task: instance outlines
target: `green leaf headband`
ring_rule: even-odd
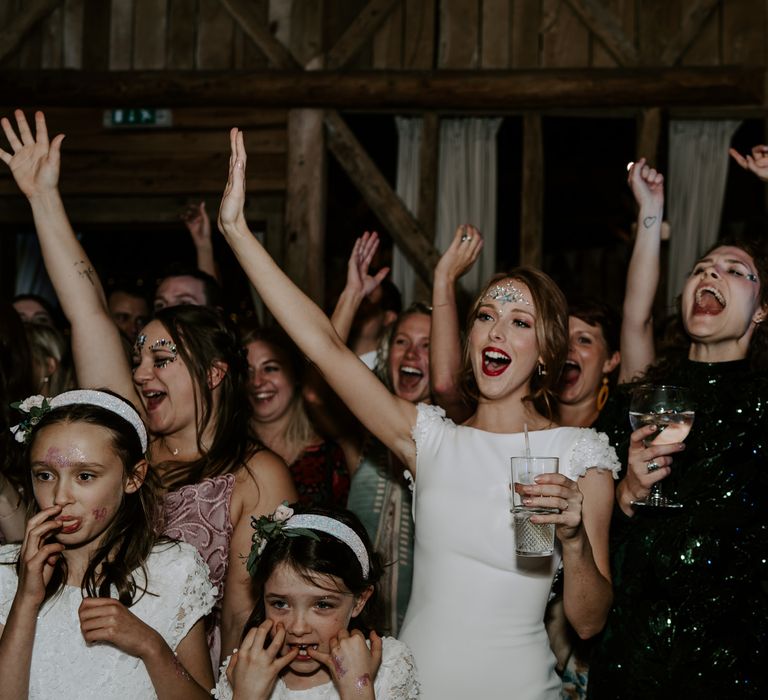
[[[268,542],[279,537],[294,537],[305,536],[320,541],[316,532],[323,532],[332,536],[345,544],[353,551],[361,566],[363,577],[367,580],[370,570],[370,564],[367,550],[360,536],[350,527],[332,517],[314,514],[295,514],[285,501],[270,516],[251,517],[251,524],[255,531],[252,540],[253,544],[246,565],[249,573],[252,577],[259,560]]]
[[[146,453],[148,442],[147,431],[137,411],[126,401],[106,392],[95,390],[73,390],[58,395],[50,399],[39,395],[33,395],[21,402],[12,403],[11,407],[28,415],[20,423],[10,428],[17,442],[26,444],[34,428],[47,413],[56,408],[71,405],[93,405],[104,409],[118,415],[129,423],[134,429],[139,437],[142,453]]]

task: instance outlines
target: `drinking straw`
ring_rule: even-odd
[[[529,436],[527,423],[524,423],[524,431],[525,447],[525,451],[526,459],[530,462],[531,454]]]

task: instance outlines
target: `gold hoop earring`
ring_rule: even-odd
[[[596,405],[598,412],[602,411],[604,407],[607,402],[609,395],[609,382],[608,377],[604,376],[602,381],[602,385],[598,392],[596,401]]]

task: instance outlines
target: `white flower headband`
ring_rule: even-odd
[[[353,552],[360,563],[364,579],[368,578],[370,570],[370,563],[366,547],[359,535],[350,527],[332,517],[314,514],[296,514],[284,501],[271,516],[251,517],[251,524],[255,531],[252,537],[253,545],[247,563],[248,572],[252,575],[260,557],[269,541],[281,536],[288,537],[306,536],[319,541],[316,532],[325,532],[348,546]]]
[[[111,394],[96,390],[73,390],[58,395],[50,400],[40,395],[31,396],[19,403],[15,403],[11,406],[23,413],[28,414],[26,418],[10,429],[14,435],[17,442],[25,444],[28,440],[33,429],[48,412],[59,407],[82,404],[97,406],[118,415],[128,422],[134,429],[139,437],[142,453],[146,452],[148,444],[147,431],[137,411],[125,401]]]

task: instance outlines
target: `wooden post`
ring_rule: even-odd
[[[534,113],[523,116],[523,160],[520,245],[520,264],[541,267],[543,256],[543,199],[544,177],[542,127],[540,114]]]
[[[437,205],[437,190],[440,122],[439,117],[436,112],[425,112],[423,116],[422,137],[420,150],[419,195],[417,217],[422,227],[426,239],[434,244],[436,233]],[[415,281],[414,299],[431,300],[431,290],[421,278],[417,277]]]
[[[658,167],[659,147],[662,123],[662,113],[660,108],[655,107],[643,110],[638,117],[636,158],[645,157],[651,166]]]

